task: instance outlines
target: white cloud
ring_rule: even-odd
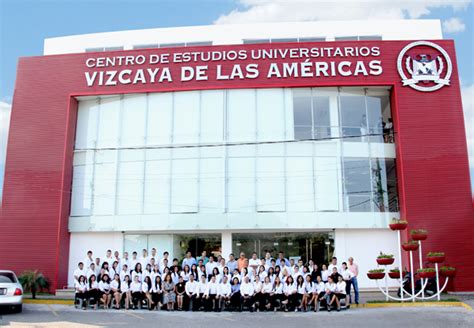
[[[462,87],[462,96],[464,115],[467,141],[469,153],[469,160],[470,164],[471,172],[474,171],[474,84],[468,86]],[[474,182],[474,176],[472,176],[470,180]]]
[[[466,27],[462,20],[456,17],[453,17],[449,19],[442,22],[442,27],[444,32],[447,33],[455,33],[462,32],[464,31]]]
[[[331,1],[313,0],[238,0],[243,9],[236,9],[227,14],[221,16],[213,23],[220,24],[245,23],[292,21],[340,20],[359,19],[402,19],[406,18],[415,19],[430,14],[432,9],[441,8],[451,8],[455,10],[465,9],[473,0],[413,0],[409,1],[375,0],[358,1],[354,0],[335,0]]]

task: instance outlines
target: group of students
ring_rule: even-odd
[[[296,261],[286,259],[281,251],[277,259],[271,258],[271,253],[267,252],[264,258],[258,258],[255,252],[249,260],[242,252],[237,260],[230,253],[228,261],[221,257],[207,256],[205,251],[196,260],[189,251],[181,262],[175,258],[169,266],[169,252],[164,252],[160,260],[156,254],[156,249],[152,248],[151,255],[144,249],[139,259],[134,251],[130,260],[126,252],[121,259],[119,253],[108,250],[104,259],[94,258],[90,250],[84,261],[79,263],[74,273],[76,300],[85,310],[89,304],[96,309],[101,304],[105,309],[112,308],[138,309],[144,306],[151,310],[161,309],[185,311],[240,311],[247,309],[251,311],[317,311],[322,307],[329,311],[333,308],[341,310],[341,300],[345,301],[345,307],[349,309],[351,300],[350,293],[353,285],[355,294],[355,302],[358,303],[358,288],[357,283],[358,267],[351,258],[339,266],[334,256],[330,264],[319,266],[311,260],[305,265],[302,259]]]

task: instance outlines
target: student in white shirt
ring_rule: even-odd
[[[92,262],[89,266],[88,271],[87,269],[86,277],[88,281],[90,277],[90,276],[95,275],[96,275],[95,263]]]
[[[311,278],[311,275],[307,274],[309,275],[306,275],[304,287],[304,292],[301,304],[301,308],[306,312],[309,304],[308,303],[313,300],[313,295],[314,285]]]
[[[340,268],[338,264],[337,263],[337,258],[335,257],[333,257],[331,262],[328,267],[328,269],[331,275],[333,272],[333,268],[336,268],[338,273],[340,273]]]
[[[112,251],[109,249],[108,251],[107,249],[106,255],[103,260],[102,263],[103,264],[105,262],[109,263],[110,266],[113,263],[114,259],[112,255]]]
[[[263,286],[263,282],[261,281],[260,280],[256,270],[255,270],[253,283],[254,287],[254,297],[253,295],[254,308],[258,311],[263,311],[264,309],[262,299],[262,293],[261,293]]]
[[[220,283],[222,279],[222,277],[220,273],[218,268],[216,266],[213,270],[212,277],[213,275],[216,279],[216,283]]]
[[[207,280],[205,275],[201,275],[200,278],[197,289],[196,302],[196,309],[199,310],[204,309],[205,305],[205,300],[204,298],[207,287]]]
[[[130,268],[130,261],[128,257],[128,252],[124,252],[123,257],[120,262],[121,266],[121,269],[123,269],[123,266],[126,265],[127,265],[128,268]]]
[[[130,285],[130,289],[132,298],[133,308],[137,309],[139,304],[141,303],[142,297],[142,285],[139,279],[139,275],[135,275],[131,284]]]
[[[148,256],[148,253],[146,249],[143,249],[142,251],[142,255],[140,259],[139,260],[140,264],[141,262],[142,268],[145,268],[148,263],[149,265],[149,260],[150,260]]]
[[[248,276],[245,276],[240,286],[241,302],[242,306],[247,306],[250,310],[252,313],[254,308],[253,305],[254,286],[253,285],[250,281]]]
[[[137,252],[135,251],[133,252],[132,253],[132,257],[129,261],[129,270],[131,271],[135,269],[137,263],[139,263],[139,261],[137,257]],[[133,277],[132,280],[133,282]]]
[[[152,283],[150,276],[145,276],[144,281],[142,284],[142,294],[148,301],[148,310],[150,310],[151,311],[154,307],[154,303],[152,299],[153,288]]]
[[[150,262],[153,258],[154,260],[155,264],[159,264],[159,256],[158,256],[156,248],[152,248],[151,251],[150,258]]]
[[[333,280],[331,276],[329,276],[328,279],[328,281],[325,286],[325,293],[322,299],[320,300],[324,299],[325,300],[328,312],[332,311],[331,310],[331,307],[334,300],[334,294],[336,291],[336,287],[337,287]]]
[[[161,310],[161,309],[163,305],[163,297],[162,280],[160,275],[156,275],[153,281],[153,285],[152,298],[156,310]]]
[[[142,267],[140,262],[137,262],[133,271],[132,270],[131,278],[132,276],[132,281],[135,281],[135,277],[138,277],[138,281],[141,283],[143,280],[143,276]]]
[[[185,283],[189,281],[189,276],[191,272],[190,270],[190,266],[189,265],[185,265],[183,269],[180,274],[180,275],[183,279],[183,280]]]
[[[116,261],[117,261],[118,265],[118,267],[117,271],[120,271],[122,265],[120,255],[119,257],[119,253],[120,252],[116,251],[114,253],[114,258],[113,262]]]
[[[91,250],[90,249],[87,253],[87,255],[83,262],[85,268],[89,268],[91,263],[94,263],[93,254]]]
[[[316,283],[313,283],[313,295],[312,299],[308,302],[308,305],[314,304],[314,310],[316,313],[319,309],[319,304],[325,293],[325,285],[321,278],[322,277],[318,275],[316,279]]]
[[[260,264],[260,260],[257,257],[257,253],[253,251],[252,256],[249,260],[249,264],[248,266],[251,270],[252,271],[257,271]]]
[[[86,278],[84,275],[80,275],[75,283],[75,299],[79,299],[82,300],[82,306],[84,310],[86,310],[87,292],[87,285]]]
[[[297,276],[296,283],[295,305],[295,311],[301,311],[302,309],[302,302],[305,292],[305,281],[302,275],[301,274]]]
[[[97,309],[97,305],[98,305],[101,293],[99,289],[99,286],[95,275],[91,275],[89,279],[88,289],[87,294],[87,299],[88,299],[92,298],[94,303],[94,309]]]
[[[217,267],[219,271],[220,274],[222,275],[224,271],[225,267],[226,269],[226,264],[224,263],[226,263],[224,258],[221,258],[219,261],[219,265]]]
[[[176,285],[179,281],[180,275],[179,271],[179,267],[177,266],[173,266],[173,270],[171,274],[172,282]]]
[[[169,252],[165,251],[163,254],[163,256],[161,260],[160,261],[160,269],[162,273],[164,269],[164,268],[168,266],[168,260],[169,262],[168,256],[169,258]]]
[[[129,275],[130,276],[129,272],[128,267],[125,263],[122,267],[122,271],[121,269],[119,276],[120,274],[120,281],[124,281],[126,275]]]
[[[115,301],[115,307],[116,309],[120,309],[121,297],[122,297],[121,288],[120,290],[121,286],[120,276],[118,273],[114,275],[114,278],[110,284],[111,293],[111,297],[113,297]]]
[[[218,293],[218,284],[216,281],[216,277],[213,275],[207,285],[204,295],[207,304],[206,309],[206,311],[213,311],[213,310],[217,312],[219,310],[218,306],[219,306],[217,297]]]
[[[354,277],[354,273],[347,267],[347,263],[343,261],[341,268],[341,275],[346,285],[346,288],[345,293],[346,297],[345,302],[347,310],[348,309],[350,308],[350,302],[349,302],[351,286],[352,278]]]
[[[188,282],[186,282],[185,286],[185,290],[188,303],[187,304],[189,305],[188,308],[189,311],[195,311],[196,309],[196,303],[195,301],[198,294],[198,283],[195,279],[194,274],[190,273]]]
[[[269,310],[271,306],[271,299],[270,301],[271,294],[273,290],[273,285],[272,285],[270,277],[266,276],[264,279],[261,290],[260,305],[260,309]]]
[[[333,296],[332,302],[333,301],[335,301],[337,305],[337,311],[339,312],[341,307],[340,302],[341,299],[345,299],[346,297],[346,283],[340,274],[338,277],[338,281],[336,285],[336,290]]]
[[[78,281],[79,277],[82,276],[86,276],[87,273],[86,273],[84,269],[84,265],[83,262],[79,262],[78,265],[78,266],[73,273],[74,280],[75,282]]]
[[[224,276],[228,277],[227,278],[227,282],[228,280],[229,284],[232,278],[232,275],[231,275],[228,267],[226,265],[223,269],[222,273],[221,274],[221,278],[222,276],[221,281],[222,281]]]
[[[100,258],[96,258],[95,261],[95,272],[96,278],[97,278],[100,272],[101,268],[101,262]]]
[[[328,277],[330,276],[330,272],[325,264],[323,264],[322,267],[321,273],[321,277],[323,282],[326,283],[328,282]]]
[[[101,281],[100,281],[98,286],[101,294],[100,300],[104,305],[104,309],[108,309],[110,304],[111,299],[110,286],[110,279],[108,274],[104,274]]]
[[[121,284],[120,288],[122,296],[121,297],[124,302],[125,306],[125,309],[128,310],[130,305],[131,305],[131,297],[130,284],[131,282],[130,277],[127,273],[127,276],[126,274],[121,282]]]
[[[284,299],[282,302],[285,312],[292,311],[295,309],[296,292],[297,292],[296,286],[292,277],[293,276],[288,276],[283,286],[283,291]]]
[[[114,261],[111,268],[109,268],[109,273],[110,277],[114,277],[116,273],[117,274],[120,274],[119,268],[119,264],[118,261]]]
[[[264,281],[268,274],[267,273],[264,265],[260,265],[258,269],[258,276],[260,281],[263,282],[264,282]]]
[[[208,280],[213,274],[214,267],[215,268],[217,268],[217,264],[214,260],[214,258],[211,254],[211,256],[209,256],[209,260],[205,265],[206,272]]]
[[[220,310],[227,307],[230,303],[231,293],[231,286],[229,282],[228,277],[224,275],[221,282],[218,287],[219,308],[219,310]]]

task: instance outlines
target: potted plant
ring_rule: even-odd
[[[410,231],[411,237],[412,239],[417,241],[420,240],[426,240],[427,238],[427,230],[423,229],[413,229]]]
[[[381,251],[380,254],[377,258],[377,263],[380,265],[390,265],[394,263],[394,256],[391,254],[383,254]]]
[[[414,240],[410,240],[410,241],[405,242],[402,244],[402,248],[406,251],[415,251],[419,248],[419,244],[418,241]]]
[[[31,270],[27,271],[24,271],[18,278],[25,292],[31,292],[33,300],[36,298],[36,292],[46,290],[49,288],[49,283],[42,273],[37,270]]]
[[[383,269],[371,269],[373,270],[369,270],[367,274],[368,278],[371,279],[375,280],[382,279],[385,277],[385,270]]]
[[[427,255],[427,260],[431,263],[440,263],[444,261],[445,259],[445,253],[443,252],[429,252]]]
[[[408,224],[408,223],[406,220],[402,219],[392,218],[391,222],[389,225],[390,229],[395,231],[400,230],[405,230]]]
[[[395,279],[400,279],[400,270],[397,268],[393,268],[395,269],[391,269],[388,274],[390,278]],[[407,273],[406,271],[402,271],[402,276],[401,278],[403,279]]]
[[[456,269],[454,267],[448,266],[442,266],[439,271],[441,276],[448,277],[454,277],[456,274]]]
[[[426,279],[433,278],[436,276],[436,272],[434,268],[425,268],[421,269],[418,269],[417,272],[420,278],[424,278]]]

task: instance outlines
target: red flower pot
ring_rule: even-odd
[[[448,277],[455,277],[456,273],[456,270],[440,270],[439,272],[441,276]]]
[[[390,278],[395,279],[400,279],[400,272],[389,272],[388,274]],[[406,274],[406,272],[402,272],[402,280],[403,278]]]
[[[440,263],[444,261],[445,260],[445,256],[431,256],[427,257],[427,260],[431,263]]]
[[[371,279],[376,280],[383,279],[385,277],[385,273],[383,272],[379,273],[367,273],[368,278]]]
[[[418,274],[420,278],[426,278],[424,279],[434,278],[436,276],[436,272],[419,272]]]
[[[395,231],[400,230],[405,230],[407,226],[407,223],[391,223],[393,224],[389,224],[390,229]]]
[[[415,251],[419,248],[419,244],[417,243],[415,244],[402,244],[402,248],[406,251]]]
[[[414,240],[426,240],[427,238],[427,233],[413,233],[415,234],[411,234],[411,238]]]
[[[393,264],[395,259],[393,258],[377,258],[377,263],[380,265],[389,265]]]

